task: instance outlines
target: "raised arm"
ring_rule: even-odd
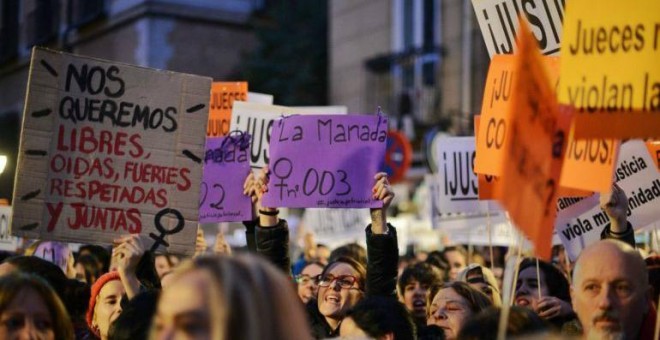
[[[254,182],[254,188],[252,189],[256,195],[256,209],[259,216],[259,223],[255,230],[256,246],[257,252],[268,259],[290,277],[291,273],[291,261],[289,255],[289,233],[288,226],[285,220],[278,218],[279,210],[273,207],[263,207],[261,204],[263,195],[267,190],[268,179],[269,172],[268,168],[263,168]]]
[[[601,193],[600,200],[600,206],[606,213],[610,219],[610,224],[605,226],[601,234],[601,239],[615,239],[627,243],[633,247],[635,247],[634,231],[631,224],[627,222],[628,200],[624,191],[615,183],[610,193]]]
[[[385,173],[377,173],[374,178],[376,182],[372,190],[374,199],[380,199],[383,203],[382,208],[371,209],[371,219],[372,223],[366,228],[367,250],[368,257],[367,274],[367,295],[392,296],[396,296],[396,289],[398,258],[398,249],[396,229],[391,225],[387,223],[386,212],[394,196],[394,195]]]

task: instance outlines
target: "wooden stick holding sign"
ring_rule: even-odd
[[[151,235],[158,245],[168,247],[171,253],[192,254],[198,215],[198,199],[202,169],[201,162],[207,121],[211,79],[166,71],[162,71],[52,51],[40,48],[33,48],[22,130],[14,200],[13,234],[25,237],[83,243],[110,244],[117,236],[128,233]]]

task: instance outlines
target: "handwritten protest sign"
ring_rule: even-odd
[[[248,155],[250,140],[250,135],[242,133],[236,133],[225,137],[207,138],[205,150],[203,179],[201,189],[199,223],[242,221],[253,219],[251,198],[243,194],[243,181],[250,172]]]
[[[382,206],[382,201],[373,199],[371,190],[375,182],[374,177],[381,165],[384,157],[387,129],[387,118],[381,116],[353,115],[296,115],[277,120],[273,127],[270,149],[271,154],[269,191],[263,196],[263,205],[277,207],[369,208]]]
[[[52,263],[58,266],[63,272],[67,272],[68,268],[67,267],[69,259],[73,259],[70,248],[67,243],[58,242],[50,241],[38,241],[37,245],[32,253],[26,252],[26,255],[33,256],[37,257]]]
[[[211,99],[209,109],[209,120],[207,128],[207,137],[213,137],[226,136],[229,132],[233,103],[235,100],[242,101],[246,101],[248,94],[248,86],[247,82],[213,82],[211,90]]]
[[[331,110],[337,109],[337,115],[345,111],[345,107],[338,106],[330,107],[288,107],[238,101],[234,103],[234,107],[232,112],[231,131],[243,131],[249,133],[252,137],[252,142],[250,152],[250,164],[253,169],[260,169],[270,162],[269,145],[271,138],[271,131],[274,121],[281,117],[299,114],[330,114]]]
[[[638,140],[633,140],[622,144],[616,168],[616,182],[626,194],[628,199],[628,220],[632,225],[634,229],[638,230],[650,224],[660,220],[660,174],[656,170],[644,143]],[[573,205],[564,211],[560,211],[555,227],[571,259],[576,259],[582,249],[590,244],[599,240],[603,228],[609,224],[609,218],[605,212],[600,209],[598,195],[594,195]]]
[[[9,251],[16,251],[18,243],[18,238],[12,236],[10,232],[11,214],[11,206],[0,206],[0,250]]]
[[[516,55],[516,64],[515,71],[518,76],[513,79],[513,91],[517,94],[511,106],[510,121],[510,130],[505,137],[509,140],[505,145],[505,158],[502,165],[501,185],[496,195],[514,223],[534,243],[536,255],[548,260],[551,250],[551,238],[555,216],[555,203],[558,196],[559,179],[568,137],[570,118],[570,112],[560,111],[550,83],[545,73],[544,65],[532,34],[522,22],[518,41],[519,50]]]
[[[197,226],[199,193],[202,170],[202,159],[208,112],[211,79],[190,75],[156,70],[35,48],[32,55],[19,154],[13,213],[12,233],[23,237],[84,243],[88,242],[109,244],[120,235],[134,233],[149,235],[157,246],[164,246],[174,253],[193,253]]]
[[[660,2],[653,0],[625,1],[611,0],[599,1],[597,5],[587,0],[567,1],[566,16],[564,24],[560,85],[558,92],[559,101],[563,104],[569,104],[578,108],[574,124],[576,138],[627,138],[660,136],[660,31]]]
[[[515,39],[519,27],[517,18],[522,15],[532,27],[534,35],[543,55],[558,55],[560,48],[560,40],[562,36],[562,22],[564,14],[564,0],[555,0],[551,1],[541,0],[471,0],[487,48],[491,58],[497,54],[511,54],[516,50]]]

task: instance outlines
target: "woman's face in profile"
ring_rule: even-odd
[[[200,270],[192,270],[175,279],[161,294],[156,314],[154,318],[151,339],[211,339],[211,328],[209,296],[209,285],[211,281],[207,274]],[[220,320],[213,320],[214,323]]]

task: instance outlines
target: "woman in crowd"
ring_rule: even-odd
[[[69,340],[74,338],[72,323],[62,302],[52,288],[42,279],[34,275],[22,273],[13,273],[0,278],[0,339],[38,339],[51,340],[58,339]]]
[[[515,306],[510,307],[506,328],[506,338],[520,338],[531,339],[538,338],[547,339],[549,334],[549,329],[545,322],[535,313],[529,309]],[[491,306],[470,318],[464,325],[459,333],[458,338],[462,340],[478,340],[497,339],[501,310],[499,307]]]
[[[474,288],[482,292],[489,297],[495,307],[500,307],[502,304],[501,297],[497,281],[491,270],[481,265],[474,263],[469,265],[458,274],[457,280],[467,283]]]
[[[466,283],[458,281],[454,281],[445,284],[437,293],[432,300],[429,310],[429,316],[427,320],[427,325],[434,325],[443,329],[445,334],[446,339],[456,339],[459,332],[463,326],[471,316],[475,315],[493,304],[486,295],[470,286]]]
[[[316,339],[339,336],[339,327],[347,311],[366,295],[373,296],[396,296],[396,287],[398,256],[396,229],[386,222],[386,211],[394,196],[385,173],[379,173],[374,176],[375,184],[372,190],[373,198],[383,202],[382,208],[370,210],[372,223],[366,228],[368,262],[367,268],[352,258],[343,257],[333,260],[326,266],[321,275],[317,299],[309,301],[306,306],[312,328],[312,334]],[[255,247],[258,252],[266,257],[285,273],[290,274],[291,261],[288,252],[289,235],[286,221],[278,218],[278,209],[261,205],[261,198],[267,190],[268,178],[268,169],[264,168],[256,179],[251,174],[247,178],[244,185],[247,194],[253,196],[259,213],[259,222],[255,232]]]
[[[321,263],[315,261],[306,263],[302,269],[300,274],[296,276],[297,287],[297,291],[298,295],[302,302],[306,304],[312,299],[316,299],[317,294],[318,290],[318,284],[317,279],[323,271],[324,267]]]
[[[92,287],[86,319],[89,327],[96,337],[103,340],[107,340],[110,326],[119,316],[122,312],[121,301],[123,295],[126,291],[120,279],[119,272],[112,271],[103,275],[96,281]]]
[[[535,312],[543,319],[560,329],[565,323],[573,321],[576,317],[572,309],[569,284],[567,279],[559,269],[544,261],[538,259],[539,271],[539,278],[537,278],[537,259],[533,258],[526,258],[519,264],[519,275],[516,283],[515,298],[515,304],[522,307],[526,307],[531,309]]]
[[[151,338],[156,339],[244,339],[248,340],[289,339],[308,339],[310,333],[306,323],[304,311],[297,298],[290,281],[278,270],[259,258],[249,255],[237,255],[233,257],[221,256],[203,256],[183,262],[172,275],[172,281],[163,290],[153,322]]]

